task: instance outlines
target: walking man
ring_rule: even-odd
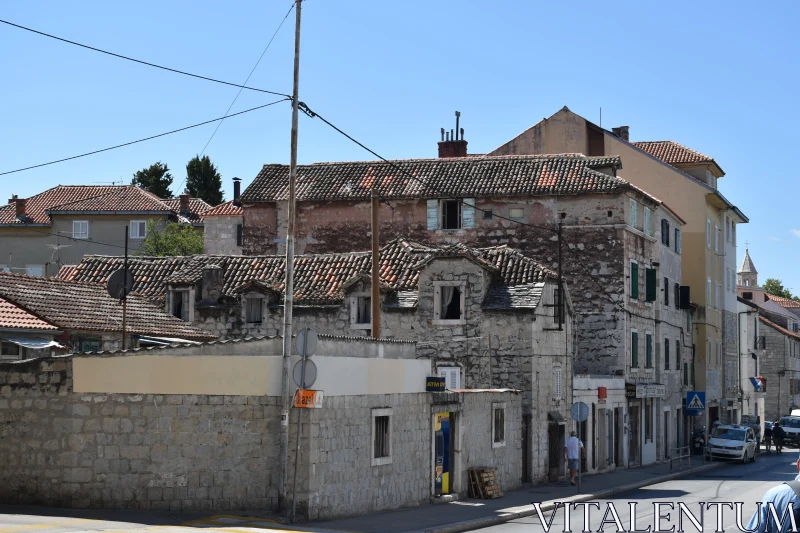
[[[585,455],[585,450],[582,442],[576,437],[576,431],[572,431],[569,439],[567,439],[564,449],[564,456],[568,463],[568,467],[570,476],[570,481],[571,485],[576,485],[576,476],[580,467],[580,457]]]
[[[794,480],[776,486],[768,490],[761,499],[761,503],[745,530],[755,533],[791,533],[792,529],[792,520],[784,514],[790,503],[793,510],[800,508],[800,475],[797,475]],[[780,525],[776,524],[776,519],[769,510],[769,504],[773,504],[776,512],[784,518]],[[800,473],[800,457],[795,465]]]
[[[773,440],[777,454],[781,454],[784,442],[785,432],[780,425],[780,421],[776,420],[773,426]]]

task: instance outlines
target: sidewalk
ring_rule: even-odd
[[[581,493],[567,481],[534,486],[504,493],[504,497],[492,500],[465,499],[456,502],[378,513],[352,518],[308,523],[295,529],[306,529],[310,531],[333,530],[360,533],[454,533],[494,525],[536,513],[531,502],[542,502],[542,510],[551,509],[554,501],[567,502],[597,500],[630,490],[707,470],[723,464],[719,462],[703,464],[702,456],[693,457],[691,470],[684,462],[684,469],[679,472],[677,462],[673,466],[673,472],[669,473],[669,464],[659,464],[582,477]]]

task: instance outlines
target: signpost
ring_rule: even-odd
[[[318,341],[318,334],[312,328],[305,328],[298,332],[296,337],[295,348],[302,359],[294,366],[293,375],[295,383],[300,389],[295,394],[293,405],[297,408],[309,408],[321,407],[322,401],[322,391],[307,390],[316,382],[317,374],[316,365],[308,359],[315,353]],[[302,421],[303,411],[298,411],[298,419],[293,488],[291,522],[295,522],[296,503],[297,474],[300,450],[300,439],[302,431]],[[317,393],[319,393],[319,405],[317,405]]]
[[[583,402],[577,402],[572,405],[571,412],[571,416],[574,421],[583,422],[587,420],[589,415],[589,408],[587,404]],[[578,458],[578,483],[577,488],[579,494],[581,490],[582,451],[579,447]]]

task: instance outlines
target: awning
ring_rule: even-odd
[[[139,340],[140,343],[153,344],[165,346],[176,344],[188,344],[197,345],[202,344],[201,342],[193,341],[185,339],[177,338],[158,337],[144,336],[134,336],[135,339]]]
[[[28,337],[8,337],[4,336],[0,337],[3,341],[10,342],[29,349],[41,350],[53,348],[66,348],[66,347],[54,341],[42,338]]]
[[[548,418],[552,421],[553,421],[557,423],[564,423],[565,421],[564,417],[557,411],[549,411],[548,414]]]

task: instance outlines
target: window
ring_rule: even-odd
[[[661,224],[661,237],[662,243],[666,246],[670,246],[670,224],[666,219],[662,219]]]
[[[651,212],[648,207],[644,207],[644,222],[643,227],[645,235],[651,236]]]
[[[463,282],[434,282],[434,323],[465,323],[464,311],[465,301],[464,286]]]
[[[246,300],[246,322],[252,324],[258,324],[262,323],[263,317],[263,305],[264,299],[260,297],[248,297]]]
[[[645,417],[645,440],[653,442],[653,419],[654,415],[653,410],[653,402],[651,398],[646,398],[645,401],[644,415]]]
[[[637,225],[637,203],[634,199],[630,199],[630,226],[635,229]]]
[[[717,282],[716,287],[715,308],[718,309],[722,308],[721,307],[720,298],[721,289],[721,285]]]
[[[561,292],[559,288],[555,288],[553,301],[554,307],[553,316],[556,321],[560,324],[564,322],[562,314],[564,309],[562,305],[561,298]]]
[[[706,306],[707,308],[711,308],[713,303],[712,294],[712,283],[710,278],[707,278],[707,297]]]
[[[638,264],[634,262],[631,262],[630,271],[630,277],[631,299],[638,299],[639,297],[638,284],[639,280],[638,269]]]
[[[710,249],[711,247],[712,238],[711,229],[711,219],[707,218],[706,236],[707,240],[707,248]]]
[[[675,251],[677,254],[681,254],[681,233],[680,229],[675,228],[675,240],[674,244],[675,248]]]
[[[505,417],[506,403],[492,403],[492,409],[493,413],[492,420],[492,447],[495,448],[505,446]]]
[[[685,386],[689,386],[689,378],[688,374],[689,366],[687,362],[683,362],[683,385]]]
[[[752,300],[753,298],[753,293],[751,292],[743,292],[742,294],[742,298],[746,300]]]
[[[492,220],[493,216],[493,212],[491,209],[487,209],[483,211],[483,219],[486,220]]]
[[[22,355],[21,347],[17,344],[5,341],[0,341],[0,359],[20,359]]]
[[[559,400],[563,399],[563,374],[561,366],[554,366],[553,371],[553,400]]]
[[[130,239],[143,239],[146,237],[147,229],[147,222],[142,220],[132,220],[130,223]]]
[[[653,337],[651,333],[646,333],[646,368],[653,368]]]
[[[386,408],[384,409],[373,409],[372,414],[373,422],[372,426],[373,436],[373,443],[372,466],[377,466],[391,464],[391,428],[392,408]]]
[[[366,324],[371,325],[371,305],[372,307],[371,297],[363,296],[359,296],[355,298],[355,324],[363,325]]]
[[[682,362],[681,359],[681,351],[680,340],[676,338],[675,347],[675,360],[676,362],[675,366],[675,370],[680,370]]]
[[[646,292],[646,296],[645,300],[648,302],[652,302],[656,301],[657,285],[657,273],[655,269],[647,268],[645,270]]]
[[[97,338],[78,338],[74,343],[74,347],[76,351],[81,352],[97,352],[101,351],[101,340]]]
[[[238,223],[237,227],[236,238],[236,242],[237,246],[242,246],[243,240],[243,225]]]
[[[187,321],[189,320],[189,290],[172,290],[170,293],[170,314],[182,320]]]
[[[26,273],[28,276],[45,277],[45,265],[33,265],[26,265]]]
[[[73,221],[72,237],[76,239],[88,239],[88,235],[89,227],[88,221]]]
[[[715,361],[716,361],[715,367],[719,368],[720,366],[720,358],[721,344],[719,340],[717,340],[716,343]]]
[[[442,223],[441,225],[442,229],[461,229],[461,203],[456,200],[441,201],[442,217]]]
[[[469,229],[474,228],[475,214],[475,199],[445,199],[443,200],[431,199],[427,201],[427,230],[434,230],[441,229],[446,230]]]
[[[732,221],[731,224],[731,230],[732,234],[731,241],[733,245],[736,245],[736,226],[735,222]]]
[[[664,369],[666,370],[670,370],[670,346],[669,339],[664,339]]]
[[[523,219],[524,217],[524,209],[522,208],[510,208],[509,211],[509,217],[513,219]]]
[[[669,297],[671,288],[670,285],[669,280],[666,276],[664,279],[664,305],[667,306],[669,305]]]
[[[448,390],[457,390],[461,389],[461,369],[458,367],[438,367],[438,377],[445,377],[445,385]]]
[[[714,226],[714,246],[715,252],[719,253],[719,237],[720,231],[719,227],[716,223]]]
[[[633,330],[631,334],[631,369],[637,368],[637,370],[639,366],[638,357],[638,331]]]
[[[711,339],[707,340],[707,367],[710,367],[709,368],[713,366],[713,355],[711,345]]]
[[[680,285],[676,282],[674,285],[674,304],[676,309],[680,309]]]

